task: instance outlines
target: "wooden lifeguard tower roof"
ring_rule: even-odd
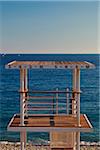
[[[20,67],[29,69],[34,68],[56,68],[60,69],[63,68],[72,69],[77,68],[81,69],[90,68],[94,68],[95,66],[95,65],[89,62],[85,61],[81,62],[82,61],[73,62],[75,61],[15,61],[8,63],[6,66],[6,68],[17,69],[18,69],[22,68]]]

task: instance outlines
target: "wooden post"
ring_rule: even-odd
[[[77,123],[79,127],[80,125],[80,93],[77,93]],[[76,86],[77,92],[80,92],[80,69],[77,68],[76,73],[76,79],[77,81]],[[80,132],[76,132],[76,150],[80,150]]]
[[[80,150],[80,132],[76,132],[76,150]]]
[[[27,75],[28,76],[27,72],[27,68],[25,68],[24,71],[24,83],[25,83],[24,87],[25,91],[28,91],[28,80],[27,77],[28,79]],[[26,148],[27,138],[27,132],[24,132],[24,140],[25,146]],[[27,104],[26,106],[26,116],[27,114]],[[27,97],[27,93],[25,93],[25,97]]]
[[[28,69],[24,68],[24,81],[25,85],[24,83],[24,89],[26,92],[25,93],[25,97],[27,97],[28,86],[27,77],[27,70]],[[27,102],[25,107],[26,109],[25,114],[27,117]],[[26,99],[25,98],[25,100],[26,100]]]
[[[57,92],[56,95],[56,114],[58,114],[58,94]],[[58,93],[58,88],[56,88],[56,90]]]
[[[76,89],[76,69],[77,68],[73,69],[73,91],[77,90]]]
[[[24,104],[25,100],[24,96],[25,98],[24,87],[24,70],[22,67],[20,70],[20,92],[21,90],[20,99],[20,123],[23,127],[24,125]]]
[[[78,93],[77,94],[77,116],[78,126],[80,126],[80,93]],[[78,92],[80,92],[80,69],[77,69],[76,75],[77,81],[76,87],[77,91]]]
[[[24,110],[25,105],[25,101],[27,86],[27,70],[23,68],[20,68],[20,92],[21,90],[20,99],[20,122],[21,126],[22,126],[26,125],[24,123],[24,118],[25,108]],[[26,142],[26,131],[21,131],[20,134],[21,148],[21,150],[25,150]]]
[[[25,67],[24,72],[24,78],[25,82],[24,80],[25,84],[24,87],[25,91],[28,91],[28,87],[27,76],[27,69]]]
[[[69,113],[69,89],[67,87],[66,92],[67,92],[66,95],[66,111],[68,115]]]
[[[76,107],[76,102],[77,104],[76,100],[77,102],[76,96],[76,92],[75,94],[76,90],[76,83],[77,85],[76,81],[77,83],[76,74],[76,68],[73,69],[73,75],[72,73],[73,77],[72,91],[73,89],[72,93],[73,91],[72,96],[72,113],[76,118],[76,110],[77,112]],[[76,138],[76,134],[77,133],[73,132],[73,142],[74,140],[73,145],[73,149],[76,150],[76,145],[75,144],[77,143]]]
[[[73,71],[73,92],[80,92],[80,69],[79,68],[75,68]],[[74,93],[73,96],[74,99],[75,97],[75,101],[73,101],[77,103],[75,104],[74,102],[73,106],[74,104],[73,110],[75,108],[77,109],[73,111],[73,112],[77,118],[77,123],[79,127],[80,125],[80,93]],[[76,133],[76,150],[80,150],[80,132],[76,132],[75,135]],[[76,106],[77,104],[77,108]]]
[[[79,93],[74,93],[73,96],[73,98],[75,98],[74,102],[75,101],[73,104],[74,105],[73,108],[74,109],[73,112],[76,116],[76,112],[77,114],[77,120],[79,127],[80,125],[80,92],[79,94],[80,90],[80,69],[76,68],[73,70],[73,92],[77,92]],[[77,108],[76,106],[77,103]],[[75,109],[76,107],[76,111]]]
[[[77,82],[76,84],[77,81],[76,76],[76,69],[77,68],[73,69],[73,86],[72,90],[73,88],[72,101],[72,114],[76,116],[76,93],[74,93],[76,90],[76,86]]]
[[[21,131],[20,134],[20,138],[21,146],[21,150],[25,150],[25,140],[23,139],[25,139],[24,135],[24,131]]]

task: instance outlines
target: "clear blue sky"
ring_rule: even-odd
[[[26,1],[21,2],[21,1],[12,2],[8,1],[10,2],[0,2],[0,19],[1,41],[0,48],[2,53],[19,53],[17,52],[26,53],[94,53],[98,52],[97,49],[98,19],[98,2],[85,2],[87,1],[82,2],[78,1],[68,2],[69,1],[63,2],[48,2],[50,1],[44,2],[31,2]]]

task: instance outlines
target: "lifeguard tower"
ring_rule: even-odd
[[[8,131],[15,131],[20,132],[20,134],[21,150],[25,150],[25,148],[27,140],[27,132],[49,132],[50,138],[50,149],[53,150],[80,150],[80,132],[89,132],[92,130],[92,126],[87,117],[85,114],[80,114],[80,96],[81,92],[80,87],[80,69],[86,69],[95,68],[94,64],[92,64],[88,62],[75,62],[53,61],[14,61],[7,64],[5,68],[12,69],[19,69],[20,71],[20,91],[19,89],[20,97],[20,114],[14,114],[8,126]],[[72,71],[72,89],[66,88],[66,90],[59,90],[59,89],[47,91],[34,91],[30,89],[28,89],[28,70],[31,69],[38,69],[41,68],[42,70],[47,69],[68,69]],[[49,113],[43,113],[43,111],[49,111]],[[63,111],[65,113],[60,113]]]

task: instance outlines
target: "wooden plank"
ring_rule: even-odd
[[[31,110],[35,111],[42,110],[56,110],[56,108],[52,108],[52,106],[50,109],[50,106],[48,107],[41,106],[41,107],[36,106],[32,107],[33,106],[29,107],[31,106],[27,106],[27,111]],[[64,107],[59,107],[58,110],[66,110],[66,108]]]
[[[79,127],[77,125],[77,121],[76,117],[70,116],[72,115],[66,116],[68,115],[64,116],[60,116],[58,115],[52,116],[46,115],[48,116],[43,116],[39,115],[41,116],[28,116],[28,119],[24,119],[24,121],[25,121],[28,123],[24,125],[26,126],[27,124],[27,128],[29,126],[33,127],[31,126],[36,127],[41,127],[39,126],[44,127],[42,126],[47,127],[45,126],[51,127],[52,122],[54,123],[54,125],[53,123],[54,127],[59,127],[63,128],[63,127],[67,128],[71,127],[72,128],[79,128]],[[89,124],[86,120],[84,115],[81,115],[80,118],[81,123],[81,127],[80,128],[86,128],[91,128]],[[13,121],[10,123],[10,127],[14,126],[18,127],[16,126],[20,126],[20,118],[18,115],[13,117],[15,118],[11,120]]]
[[[54,97],[52,96],[28,96],[24,98],[27,99],[52,99],[52,101]]]
[[[51,94],[55,93],[53,94],[58,93],[66,93],[64,94],[69,93],[77,93],[77,94],[82,92],[80,91],[72,91],[74,92],[70,91],[60,91],[62,90],[56,91],[57,90],[49,91],[34,91],[36,90],[33,91],[31,90],[26,92],[31,93],[53,93]],[[41,97],[42,97],[42,96],[41,95]]]
[[[73,148],[74,142],[74,136],[73,132],[58,132],[52,131],[54,132],[50,132],[50,147],[53,148]]]
[[[20,68],[20,66],[24,67],[25,68],[36,68],[34,67],[38,68],[36,67],[42,68],[40,67],[47,68],[68,68],[70,69],[78,67],[81,68],[93,68],[95,67],[92,63],[88,62],[85,61],[85,62],[78,61],[76,62],[71,61],[73,62],[69,61],[69,62],[64,61],[66,62],[62,61],[14,61],[9,63],[6,65],[6,68],[16,68],[16,69]]]
[[[27,105],[31,104],[29,105],[35,105],[33,104],[37,105],[35,104],[39,105],[55,105],[57,103],[49,102],[33,102],[35,101],[31,102],[28,102],[30,101],[26,102]],[[41,107],[42,107],[43,106],[41,106]]]

